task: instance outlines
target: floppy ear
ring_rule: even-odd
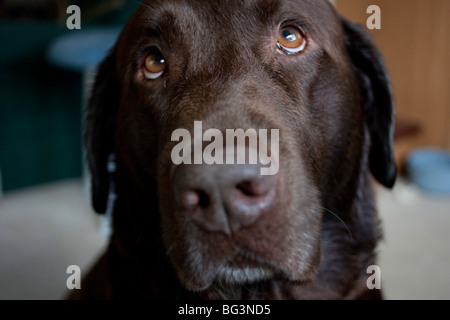
[[[393,152],[394,108],[390,84],[381,56],[369,37],[362,27],[341,17],[343,27],[346,46],[353,65],[359,78],[360,82],[366,120],[370,135],[371,146],[369,152],[369,164],[372,174],[380,183],[389,188],[394,186],[396,175],[396,167]]]
[[[101,64],[99,67],[90,99],[85,111],[85,123],[84,139],[86,151],[86,156],[91,175],[91,181],[92,203],[94,208],[97,213],[104,213],[106,210],[111,181],[107,169],[108,158],[114,151],[114,131],[116,114],[120,96],[119,87],[116,71],[115,55],[113,51]]]

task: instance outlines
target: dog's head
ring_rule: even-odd
[[[104,213],[111,182],[107,170],[108,155],[115,154],[117,161],[116,185],[120,210],[115,211],[115,230],[117,238],[132,239],[142,237],[154,246],[160,230],[166,252],[183,285],[190,290],[205,289],[218,282],[243,283],[275,277],[296,281],[308,280],[320,263],[321,229],[323,214],[332,201],[352,201],[366,162],[375,178],[387,187],[393,186],[396,174],[391,145],[393,112],[389,83],[379,54],[362,30],[339,16],[326,0],[170,1],[144,1],[125,28],[111,53],[100,66],[92,97],[86,113],[86,149],[92,180],[93,205],[97,212]],[[258,156],[255,164],[210,164],[204,158],[224,157],[237,140],[226,145],[227,130],[241,129],[249,133],[241,150],[260,155],[267,137],[266,154],[273,156],[274,174],[260,175],[266,164]],[[252,150],[250,132],[258,137]]]

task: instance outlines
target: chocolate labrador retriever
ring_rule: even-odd
[[[108,250],[85,279],[74,298],[233,299],[365,299],[382,297],[380,290],[367,288],[368,266],[376,264],[376,246],[382,234],[374,203],[372,176],[386,187],[393,187],[396,174],[392,151],[393,109],[390,87],[380,55],[362,29],[339,15],[327,0],[151,0],[143,2],[125,27],[111,53],[101,64],[86,115],[85,142],[92,179],[93,206],[98,213],[112,212],[112,235]],[[229,130],[244,130],[244,162],[220,162],[239,139],[228,135]],[[262,157],[252,163],[247,159],[256,149],[259,154],[273,155],[271,164]],[[115,158],[115,166],[115,170],[108,170],[108,160]],[[251,133],[257,133],[257,145],[251,146]],[[261,174],[270,165],[276,168],[272,173]]]

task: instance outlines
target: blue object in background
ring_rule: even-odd
[[[122,27],[94,27],[65,34],[54,41],[47,52],[47,59],[54,65],[66,69],[83,72],[95,67],[102,61],[116,41]]]
[[[2,178],[0,182],[5,192],[68,178],[78,178],[82,176],[82,106],[87,95],[86,88],[87,77],[112,46],[121,28],[139,5],[141,1],[121,1],[120,7],[116,6],[114,11],[101,12],[96,10],[109,0],[81,0],[77,3],[82,9],[82,30],[68,30],[65,22],[42,21],[38,19],[24,20],[13,18],[0,20],[0,37],[1,41],[0,60],[0,169]],[[81,37],[83,42],[76,43]],[[92,14],[88,15],[90,7]]]
[[[412,182],[425,192],[438,195],[450,195],[450,152],[448,151],[436,148],[420,148],[411,152],[407,159],[407,168]]]

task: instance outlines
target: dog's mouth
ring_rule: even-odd
[[[241,250],[231,259],[218,268],[218,272],[216,278],[219,281],[230,284],[239,283],[249,283],[263,280],[274,277],[274,275],[281,273],[276,266],[264,259],[250,252]]]
[[[243,229],[231,236],[218,232],[208,232],[195,227],[193,223],[182,224],[186,229],[181,229],[184,235],[182,242],[179,237],[165,240],[172,245],[168,253],[172,264],[182,285],[188,290],[198,292],[212,290],[225,287],[230,288],[241,285],[251,285],[274,279],[281,281],[294,282],[302,282],[309,281],[317,271],[320,263],[320,229],[315,227],[320,216],[313,210],[308,210],[297,216],[297,220],[290,224],[281,223],[276,219],[262,219],[260,224],[256,224],[249,228]],[[307,232],[298,232],[302,227],[307,228]]]
[[[228,287],[235,285],[252,284],[272,279],[280,279],[288,281],[305,281],[309,279],[310,274],[305,273],[305,269],[308,268],[307,264],[297,264],[297,268],[293,268],[288,264],[270,259],[270,257],[265,257],[243,249],[236,249],[236,252],[227,258],[206,259],[210,262],[201,266],[191,264],[190,270],[183,270],[191,276],[185,277],[180,277],[186,288],[193,291],[201,291],[210,289],[216,286],[221,287],[225,286]]]
[[[170,183],[161,175],[160,190],[168,190],[166,194],[161,194],[161,205],[163,236],[169,258],[177,274],[179,280],[185,289],[198,292],[219,287],[223,284],[234,286],[263,282],[272,279],[284,281],[306,281],[316,272],[320,254],[320,237],[321,211],[317,210],[319,202],[318,191],[312,187],[299,161],[294,166],[302,176],[301,183],[294,181],[293,175],[287,175],[286,163],[275,176],[260,176],[260,165],[180,165],[170,174],[171,166],[165,166],[163,172],[172,176]]]

